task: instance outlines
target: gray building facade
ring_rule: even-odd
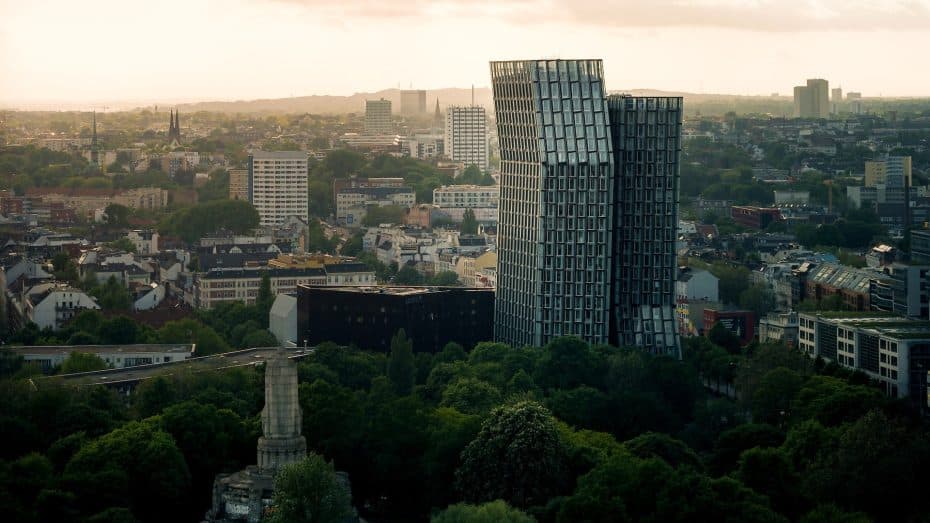
[[[606,96],[601,60],[533,60],[490,63],[501,156],[501,186],[498,249],[498,288],[495,306],[495,339],[514,345],[542,345],[560,335],[576,335],[589,342],[639,346],[660,354],[679,355],[674,312],[675,250],[680,146],[681,98]]]

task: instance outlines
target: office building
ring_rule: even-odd
[[[439,352],[448,342],[455,342],[469,349],[478,343],[493,340],[494,290],[485,288],[394,287],[318,287],[299,285],[297,291],[297,344],[311,346],[328,341],[343,345],[353,345],[368,350],[389,352],[392,337],[402,328],[411,341],[415,352]]]
[[[882,184],[892,187],[905,187],[905,181],[908,187],[912,186],[912,158],[909,156],[890,156],[879,160],[871,161],[866,161],[864,166],[865,172],[864,184],[868,187],[872,187]]]
[[[833,88],[831,91],[831,99],[833,103],[841,102],[843,99],[843,92],[841,87],[837,88]]]
[[[862,97],[861,92],[848,92],[847,95],[847,100],[861,100]]]
[[[258,212],[261,226],[274,226],[283,224],[290,216],[297,216],[306,222],[308,219],[308,156],[306,152],[298,151],[279,151],[275,152],[255,151],[249,155],[248,177],[249,199]]]
[[[445,156],[454,162],[459,162],[466,166],[474,164],[483,172],[487,172],[489,168],[489,158],[487,116],[485,108],[478,106],[449,106],[446,112],[446,118],[444,148]]]
[[[249,200],[249,181],[248,169],[229,169],[229,199],[247,201]]]
[[[802,118],[825,118],[829,116],[830,108],[829,97],[829,86],[827,80],[819,79],[808,79],[805,86],[796,86],[794,89],[794,116]]]
[[[393,127],[391,118],[392,106],[391,101],[383,99],[378,100],[366,100],[365,123],[365,134],[387,135],[392,134]]]
[[[433,190],[433,204],[442,208],[497,208],[499,203],[500,189],[496,186],[458,185],[453,185],[449,186],[443,186]]]
[[[876,312],[871,315],[867,315],[844,312],[823,312],[819,313],[799,313],[799,349],[812,358],[821,358],[849,369],[861,371],[878,382],[887,395],[893,398],[908,398],[926,414],[928,410],[928,378],[930,371],[930,322],[905,319],[901,316]]]
[[[545,344],[557,336],[576,335],[590,342],[643,347],[652,352],[679,356],[675,323],[676,237],[682,98],[606,96],[601,60],[539,60],[490,63],[501,157],[501,183],[495,338],[515,346]]]
[[[426,90],[400,90],[401,104],[401,114],[405,116],[420,116],[426,114]]]
[[[369,207],[401,206],[409,209],[416,204],[416,195],[414,189],[404,185],[403,178],[351,178],[334,180],[334,198],[336,206],[336,219],[341,224],[352,227],[360,227]]]

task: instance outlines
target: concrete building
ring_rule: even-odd
[[[380,207],[391,206],[397,206],[409,209],[416,205],[416,194],[412,188],[404,186],[396,187],[370,186],[366,187],[346,187],[336,193],[336,218],[339,223],[351,227],[360,227],[370,206]]]
[[[911,320],[892,314],[875,313],[868,315],[843,312],[823,312],[819,313],[799,313],[799,346],[801,351],[813,358],[822,358],[850,369],[861,371],[880,383],[886,394],[893,398],[909,398],[924,414],[928,414],[928,376],[930,372],[930,322]]]
[[[52,282],[37,285],[24,291],[22,299],[22,313],[24,321],[33,321],[40,329],[49,328],[56,330],[61,329],[66,323],[83,310],[90,309],[101,309],[95,299],[80,290],[61,283]]]
[[[134,245],[136,254],[145,256],[146,255],[157,254],[159,251],[159,236],[156,230],[132,230],[127,233],[126,238]]]
[[[808,79],[805,86],[796,86],[794,89],[794,116],[802,118],[827,118],[830,112],[829,91],[828,81],[823,79]]]
[[[445,137],[441,134],[417,134],[407,139],[406,146],[408,153],[412,158],[416,158],[422,160],[430,160],[437,159],[444,155],[445,151],[444,141]]]
[[[270,279],[272,295],[295,293],[298,285],[307,285],[326,286],[331,273],[334,284],[342,286],[362,286],[376,284],[375,273],[362,263],[347,263],[345,264],[327,265],[317,268],[263,268],[259,267],[215,268],[195,276],[193,291],[195,302],[192,306],[209,309],[221,302],[241,301],[247,304],[254,304],[257,297],[263,274],[267,273]]]
[[[196,346],[192,344],[134,344],[130,345],[94,345],[9,347],[13,352],[23,357],[24,363],[36,365],[45,372],[50,372],[61,365],[71,353],[91,354],[99,357],[110,367],[116,369],[146,365],[176,362],[185,360],[195,355]]]
[[[888,187],[912,187],[912,158],[909,156],[890,156],[883,159],[865,162],[865,172],[864,185],[867,187],[875,187],[879,185],[884,185]]]
[[[308,218],[308,154],[302,151],[279,151],[275,152],[253,151],[249,156],[248,178],[249,190],[249,200],[259,213],[261,226],[282,225],[290,216],[296,216],[307,222]]]
[[[383,99],[377,100],[366,100],[365,119],[365,134],[384,135],[388,135],[392,134],[393,126],[391,117],[392,109],[391,101]]]
[[[810,191],[784,190],[774,190],[774,203],[777,205],[792,204],[809,205],[810,201]]]
[[[789,312],[785,313],[773,313],[759,320],[759,343],[776,343],[783,342],[787,347],[792,348],[797,347],[798,341],[798,316],[796,312]]]
[[[676,300],[680,302],[701,301],[708,301],[715,302],[719,301],[719,279],[707,270],[696,270],[689,267],[684,267],[679,270],[677,281],[675,285],[676,291]]]
[[[400,90],[400,113],[405,116],[421,116],[426,114],[426,90]]]
[[[229,175],[229,199],[234,200],[249,201],[249,173],[248,169],[231,169],[228,171]]]
[[[638,346],[659,354],[679,355],[675,313],[676,241],[682,98],[606,96],[601,60],[539,60],[490,63],[501,158],[501,185],[495,338],[515,346],[541,346],[557,336],[576,335],[591,343]]]
[[[443,186],[433,190],[433,204],[443,209],[452,208],[497,208],[499,204],[500,190],[499,186],[455,185]]]
[[[450,341],[471,349],[476,343],[493,340],[494,294],[492,289],[447,288],[433,287],[315,287],[301,284],[297,292],[298,323],[297,332],[301,345],[305,339],[310,346],[326,341],[331,341],[341,345],[355,345],[367,350],[389,352],[391,338],[403,328],[415,352],[439,352]]]
[[[489,140],[486,108],[478,106],[449,106],[446,112],[445,136],[444,145],[445,157],[454,162],[459,162],[467,166],[474,164],[483,172],[487,172],[489,168]]]

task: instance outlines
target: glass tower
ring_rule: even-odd
[[[498,288],[495,307],[495,338],[513,345],[543,345],[556,336],[576,335],[590,342],[641,346],[658,353],[679,354],[674,315],[675,241],[677,222],[678,161],[680,152],[681,99],[606,96],[601,60],[492,61],[491,72],[501,157],[501,184],[498,250]]]

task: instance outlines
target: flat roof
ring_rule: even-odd
[[[40,355],[69,354],[73,352],[89,353],[93,354],[104,353],[189,353],[195,348],[195,344],[134,344],[130,345],[77,345],[67,346],[63,345],[55,346],[7,346],[13,351],[20,354],[35,354]]]
[[[489,288],[453,287],[427,286],[344,286],[336,287],[326,286],[326,287],[306,285],[301,284],[297,286],[318,291],[331,292],[338,292],[360,294],[385,294],[402,296],[421,295],[439,293],[453,291],[462,291],[493,292],[493,289]]]

